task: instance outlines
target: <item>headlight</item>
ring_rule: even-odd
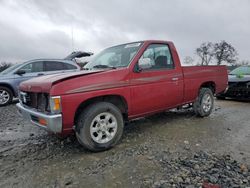
[[[55,114],[60,113],[61,113],[61,97],[59,96],[54,96],[50,98],[50,109],[52,113],[57,113]]]

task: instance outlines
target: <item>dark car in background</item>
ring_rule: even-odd
[[[239,67],[230,72],[228,76],[228,86],[226,90],[218,95],[217,96],[218,99],[225,99],[226,97],[230,98],[247,100],[250,99],[250,66],[242,66],[240,67]]]

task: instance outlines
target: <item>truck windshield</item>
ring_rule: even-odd
[[[230,72],[230,75],[250,75],[250,66],[241,66],[243,67],[239,67]]]
[[[125,44],[108,48],[104,50],[95,56],[94,57],[88,64],[83,67],[87,69],[104,68],[110,68],[127,67],[131,61],[138,51],[142,43],[138,42],[137,43],[133,43]]]
[[[1,72],[0,71],[0,75],[5,75],[10,73],[14,70],[22,65],[22,62],[21,64],[17,64],[13,65],[10,67]]]

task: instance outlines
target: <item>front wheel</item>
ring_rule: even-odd
[[[194,103],[193,108],[196,115],[201,117],[205,117],[210,115],[213,109],[214,105],[214,99],[213,94],[211,90],[212,89],[206,88],[201,88],[199,92],[199,94],[195,102]]]
[[[119,109],[114,105],[110,103],[106,102],[100,102],[91,105],[84,109],[77,119],[76,128],[76,136],[80,144],[86,148],[92,151],[101,151],[106,150],[114,146],[121,139],[123,131],[124,125],[123,117]]]
[[[4,106],[12,102],[13,98],[13,94],[11,90],[10,89],[6,87],[0,86],[0,107],[3,106]]]

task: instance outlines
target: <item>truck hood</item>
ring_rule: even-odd
[[[242,76],[236,75],[229,75],[228,80],[228,82],[245,82],[250,81],[250,75],[240,75]]]
[[[85,70],[83,71],[71,73],[65,73],[55,74],[37,77],[21,83],[19,87],[20,90],[28,92],[30,91],[35,92],[42,92],[49,93],[50,89],[52,86],[53,85],[62,81],[63,81],[79,77],[86,75],[95,74],[105,71],[103,70]]]

